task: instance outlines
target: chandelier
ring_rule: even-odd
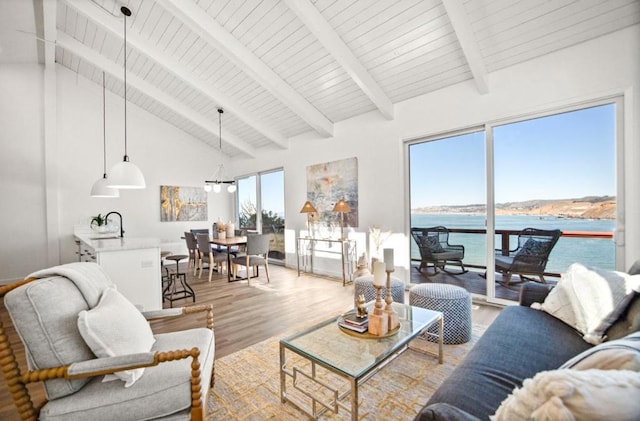
[[[222,185],[228,185],[226,190],[230,193],[234,193],[237,189],[237,187],[234,180],[225,180],[224,171],[224,166],[221,162],[218,167],[217,171],[214,176],[214,180],[205,180],[204,190],[209,193],[212,189],[215,193],[219,193],[222,189]],[[221,117],[224,111],[222,108],[218,108],[217,110],[219,114],[219,150],[222,156],[222,148],[221,125]]]

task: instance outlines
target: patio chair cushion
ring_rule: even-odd
[[[83,310],[78,315],[78,327],[81,335],[95,355],[102,358],[146,352],[150,351],[155,340],[149,323],[135,306],[114,288],[107,288],[103,293],[98,305],[90,310]],[[144,368],[121,371],[105,377],[105,381],[120,379],[125,382],[125,387],[131,387],[143,374]]]
[[[47,402],[40,412],[40,420],[50,420],[61,421],[115,419],[122,421],[155,419],[172,415],[171,420],[182,419],[174,414],[183,415],[181,411],[186,410],[184,419],[189,419],[189,406],[191,402],[191,358],[161,363],[159,366],[146,368],[144,375],[133,386],[126,388],[119,382],[111,382],[103,383],[101,377],[95,377],[84,387],[73,395]],[[214,354],[213,332],[205,328],[187,330],[155,335],[155,342],[150,352],[199,348],[200,354],[199,359],[202,383],[207,384],[212,374]],[[203,394],[207,389],[203,387]]]
[[[29,369],[34,370],[67,365],[75,362],[94,359],[94,355],[79,333],[77,323],[78,313],[89,308],[79,289],[67,277],[54,276],[34,281],[12,291],[5,296],[5,305],[11,317],[12,321],[24,344],[26,357]],[[62,379],[44,381],[45,391],[48,399],[53,400],[73,393],[82,388],[89,380],[85,379],[70,380]]]
[[[608,271],[588,268],[575,262],[562,276],[556,287],[551,291],[542,304],[534,303],[532,308],[544,311],[563,321],[582,333],[585,341],[592,344],[597,344],[603,341],[605,332],[620,316],[626,309],[636,292],[640,290],[640,275],[629,275],[623,272]]]

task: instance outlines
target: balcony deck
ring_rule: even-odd
[[[486,280],[483,276],[485,270],[477,269],[470,269],[467,273],[455,275],[440,271],[437,275],[428,276],[420,272],[416,269],[417,265],[412,264],[410,276],[410,284],[431,283],[444,283],[464,287],[469,293],[487,296],[486,285]],[[521,283],[516,283],[512,284],[507,287],[502,285],[496,281],[496,298],[504,299],[518,302],[521,285]],[[547,276],[545,278],[548,284],[555,284],[558,278],[551,278]],[[518,275],[513,275],[512,282],[519,282]],[[496,273],[496,280],[501,281],[501,275]],[[451,267],[453,272],[458,268]]]

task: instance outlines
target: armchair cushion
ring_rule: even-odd
[[[421,237],[421,245],[427,248],[433,253],[439,253],[444,252],[444,250],[439,241],[439,240],[437,236],[432,236],[426,235]]]
[[[114,288],[106,288],[103,293],[98,305],[90,310],[83,310],[78,315],[78,328],[82,337],[95,355],[101,358],[148,352],[155,341],[152,331],[147,321],[137,308]],[[116,376],[105,376],[105,382],[118,378],[125,381],[125,387],[130,387],[143,375],[144,368],[121,371],[114,374]]]
[[[143,376],[131,387],[125,388],[118,382],[101,383],[101,377],[97,377],[76,393],[57,400],[47,402],[40,412],[40,420],[45,421],[49,420],[62,421],[114,419],[122,421],[155,419],[172,415],[171,419],[190,419],[188,408],[191,403],[191,357],[180,360],[165,362],[153,367],[147,367]],[[204,404],[206,409],[206,397],[208,393],[209,380],[212,374],[214,355],[214,337],[211,329],[200,328],[155,335],[156,340],[151,350],[153,352],[187,349],[198,347],[200,351],[199,361],[201,373],[201,392],[205,400]]]

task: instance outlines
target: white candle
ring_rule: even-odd
[[[394,271],[394,250],[391,248],[384,248],[383,251],[384,260],[386,267],[386,271]]]
[[[380,287],[384,287],[386,279],[385,274],[385,263],[381,261],[377,261],[375,262],[374,263],[374,269],[373,274],[374,278],[373,281],[374,285]]]

